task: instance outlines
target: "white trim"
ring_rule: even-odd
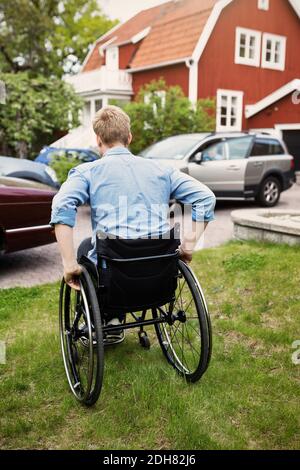
[[[102,56],[104,56],[104,52],[107,47],[118,38],[115,36],[109,39],[109,40],[98,47],[99,53]]]
[[[236,28],[235,43],[235,64],[239,64],[257,67],[261,66],[260,65],[261,40],[262,33],[256,30],[238,27]],[[245,57],[240,57],[241,41],[241,36],[245,34]],[[250,37],[255,39],[254,53],[254,57],[252,58],[249,57],[250,49]]]
[[[149,34],[151,30],[151,26],[148,27],[136,34],[131,38],[131,42],[134,44],[135,44],[145,38]]]
[[[217,92],[216,129],[217,132],[225,132],[229,131],[240,132],[242,129],[243,105],[243,100],[244,92],[242,91],[230,90],[218,89]],[[232,98],[237,98],[236,116],[234,116],[236,120],[236,124],[234,125],[228,124],[224,125],[221,121],[222,117],[221,113],[222,103],[222,97],[226,97],[228,103],[230,100],[230,105],[227,109],[226,114],[226,122],[231,121],[232,117],[233,117],[231,113],[232,107]]]
[[[220,15],[225,7],[230,4],[234,0],[220,0],[215,4],[209,17],[205,25],[192,55],[192,59],[198,62],[203,52],[212,33],[218,20]]]
[[[298,16],[300,17],[300,5],[299,0],[289,0],[289,2],[295,11]]]
[[[275,124],[275,129],[277,129],[281,131],[286,130],[300,130],[300,123],[293,123],[289,124]]]
[[[189,73],[189,91],[188,93],[189,99],[194,106],[197,102],[198,98],[198,65],[197,61],[192,63],[194,64],[188,65]]]
[[[50,225],[39,225],[39,226],[21,227],[23,228],[9,229],[5,230],[5,233],[8,234],[18,233],[30,231],[40,230],[45,229],[49,229],[54,228]]]
[[[253,105],[249,105],[245,107],[245,114],[246,118],[249,118],[281,99],[287,95],[298,89],[300,90],[300,79],[295,79],[264,98]]]
[[[285,70],[286,48],[287,37],[268,33],[263,33],[262,48],[262,59],[261,64],[262,68],[276,70],[283,71]],[[266,57],[267,51],[267,41],[271,41],[272,43],[271,55],[273,60],[267,61]],[[276,52],[275,49],[275,44],[279,42],[280,44],[280,50],[279,52],[280,56],[280,60],[277,64],[274,57]]]
[[[187,57],[179,59],[173,60],[172,60],[155,64],[151,64],[151,65],[134,68],[125,70],[129,73],[131,73],[147,70],[164,67],[166,66],[179,64],[182,63],[186,63],[189,59],[190,61],[190,57]]]

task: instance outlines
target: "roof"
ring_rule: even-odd
[[[147,9],[140,12],[125,22],[118,25],[97,40],[83,63],[82,71],[92,70],[101,67],[105,60],[99,55],[99,47],[109,42],[109,45],[119,45],[130,42],[133,37],[150,26],[156,21],[161,18],[174,2],[172,1]]]
[[[136,69],[167,62],[191,57],[209,17],[217,0],[179,0],[172,3],[161,17],[161,19],[154,24],[149,35],[145,38],[131,64],[131,68]]]

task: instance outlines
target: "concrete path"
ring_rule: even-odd
[[[57,247],[57,243],[6,255],[0,257],[0,288],[6,288],[20,286],[30,286],[42,284],[55,281],[61,277],[62,271],[61,262]],[[210,224],[205,234],[205,238],[201,242],[199,248],[215,247],[231,239],[233,232],[233,226],[230,216],[232,210],[258,207],[253,202],[237,201],[218,201],[216,211],[216,221]],[[87,207],[79,208],[77,225],[75,231],[75,245],[78,246],[81,240],[91,234],[91,229],[89,217],[89,210]],[[300,209],[300,185],[295,185],[292,189],[282,194],[281,200],[276,209]]]

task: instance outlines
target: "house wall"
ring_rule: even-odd
[[[248,129],[273,128],[277,124],[293,124],[300,123],[300,104],[294,104],[292,100],[292,93],[280,100],[248,119],[247,118]]]
[[[136,96],[140,88],[144,85],[148,83],[153,80],[158,80],[163,77],[169,86],[180,85],[185,95],[188,96],[189,80],[189,70],[183,62],[182,64],[177,64],[165,67],[161,67],[156,69],[142,71],[133,73],[133,86],[134,96]]]
[[[139,47],[140,43],[133,44],[131,43],[119,47],[119,67],[120,69],[124,69],[128,68],[128,66],[135,53]]]
[[[257,0],[236,0],[224,9],[203,53],[198,65],[198,97],[215,96],[218,88],[244,91],[244,105],[253,104],[295,78],[300,77],[300,54],[296,52],[299,50],[300,27],[299,18],[287,0],[270,0],[270,7],[268,11],[258,10],[257,5]],[[278,71],[243,65],[235,65],[235,35],[236,27],[243,27],[269,33],[287,36],[287,50],[285,71]],[[243,127],[247,127],[245,116],[243,122]]]

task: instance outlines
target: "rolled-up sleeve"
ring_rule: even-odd
[[[216,198],[212,191],[206,186],[192,177],[178,170],[171,169],[170,173],[171,195],[171,199],[175,199],[183,204],[191,205],[192,209],[192,220],[198,222],[202,221],[209,222],[215,219],[214,212],[216,202]]]
[[[67,225],[71,227],[74,227],[76,220],[77,208],[87,202],[89,198],[89,185],[88,181],[82,173],[74,167],[70,171],[67,179],[53,199],[50,225],[61,224]]]

